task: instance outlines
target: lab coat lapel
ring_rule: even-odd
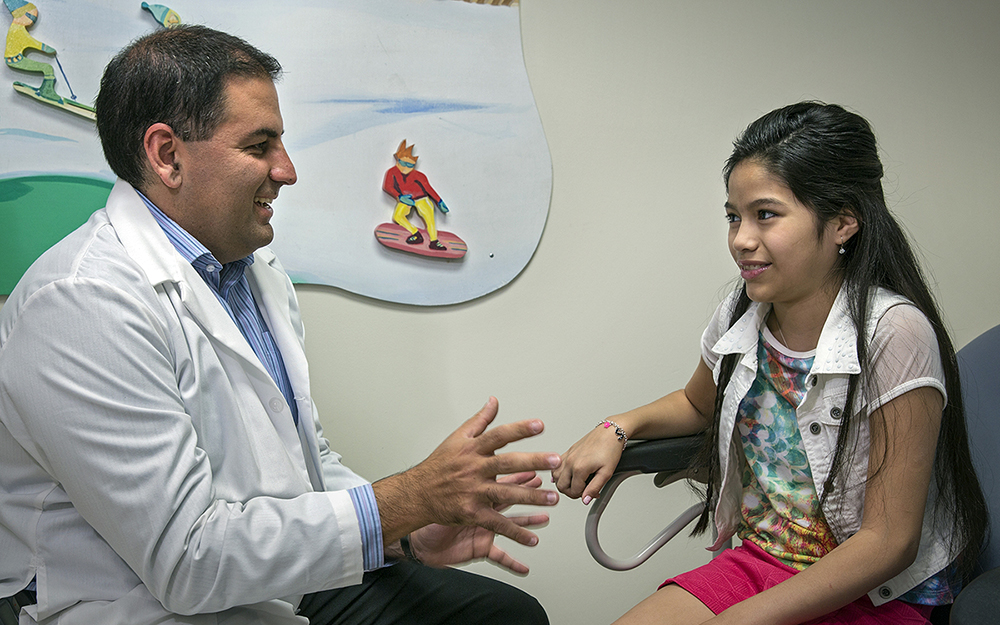
[[[230,354],[245,372],[278,434],[296,465],[303,474],[307,473],[304,456],[290,411],[279,389],[237,326],[209,287],[191,265],[183,259],[167,238],[135,190],[126,182],[118,180],[108,198],[107,213],[126,251],[144,270],[152,286],[157,289],[176,289],[187,315],[196,322],[216,348]],[[277,299],[266,292],[272,288],[254,290],[255,297],[261,297],[261,290],[265,300]],[[284,359],[286,352],[296,352],[300,349],[285,349],[276,334],[275,338]],[[265,313],[265,317],[273,327],[283,325],[270,320],[281,316]],[[283,285],[279,292],[286,293]]]
[[[323,490],[323,481],[316,430],[312,423],[313,413],[309,383],[308,366],[303,344],[293,324],[300,324],[299,319],[293,319],[287,285],[287,274],[276,266],[278,262],[274,254],[266,247],[255,252],[255,261],[249,270],[249,282],[255,298],[281,354],[297,406],[299,422],[295,445],[306,463],[310,479],[316,489]]]
[[[276,257],[268,248],[262,248],[256,252],[254,262],[250,267],[248,276],[251,289],[273,337],[280,351],[296,397],[308,394],[308,370],[303,346],[289,321],[291,317],[285,273],[275,268]]]
[[[118,180],[108,199],[107,212],[118,236],[129,255],[144,270],[153,288],[162,289],[168,284],[175,286],[188,313],[201,326],[212,341],[237,357],[243,367],[256,369],[266,376],[266,371],[244,337],[209,287],[191,265],[176,251],[135,190],[126,182]]]

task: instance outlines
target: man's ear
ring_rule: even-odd
[[[147,128],[144,137],[144,149],[152,172],[167,188],[176,189],[181,185],[182,175],[179,159],[179,149],[181,145],[181,141],[167,124],[161,123],[156,123]]]

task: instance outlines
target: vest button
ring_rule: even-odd
[[[814,422],[809,426],[809,428],[810,432],[814,435],[818,435],[821,431],[821,427],[818,423]]]

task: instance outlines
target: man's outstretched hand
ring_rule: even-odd
[[[495,544],[493,532],[478,526],[449,526],[433,524],[424,527],[412,533],[410,538],[412,551],[416,557],[429,566],[441,567],[476,560],[488,559],[514,573],[523,575],[528,573],[529,568]],[[498,482],[519,484],[532,488],[538,488],[543,480],[532,471],[501,477]],[[507,518],[522,527],[536,527],[546,524],[549,519],[548,514],[542,514],[512,516]],[[497,510],[502,513],[505,506]]]
[[[528,569],[493,544],[494,534],[500,534],[530,547],[538,542],[537,536],[527,528],[545,523],[549,516],[542,514],[508,518],[500,512],[513,504],[552,506],[559,500],[556,491],[540,489],[541,480],[533,472],[550,470],[560,466],[559,454],[545,452],[522,452],[494,453],[510,443],[537,435],[545,428],[540,420],[527,420],[487,429],[498,413],[498,402],[492,396],[483,408],[443,441],[428,458],[408,471],[383,479],[373,485],[382,524],[384,545],[390,545],[421,528],[427,527],[412,537],[414,549],[428,564],[442,566],[486,557],[521,574]]]

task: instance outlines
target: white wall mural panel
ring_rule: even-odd
[[[168,20],[168,6],[185,23],[202,24],[237,34],[278,58],[286,72],[278,86],[285,125],[285,144],[298,171],[298,184],[282,189],[275,206],[273,247],[296,282],[330,285],[376,299],[415,305],[441,305],[468,301],[505,286],[525,268],[537,246],[546,222],[552,184],[551,161],[522,60],[518,7],[449,0],[308,0],[278,4],[262,0],[214,2],[177,1],[143,10],[142,2],[41,0],[28,34],[57,50],[55,55],[29,50],[27,57],[56,66],[56,92],[66,100],[90,105],[96,95],[102,69],[111,56],[131,39],[161,27],[153,17]],[[33,193],[56,177],[112,181],[91,121],[13,90],[15,80],[39,87],[44,76],[7,68],[0,86],[0,220],[11,220],[15,208],[23,211]],[[397,166],[396,151],[404,139],[416,158],[402,161],[424,176],[445,204],[432,200],[429,211],[417,201],[407,218],[424,241],[390,247],[375,236],[380,225],[391,225],[400,200],[382,190],[386,174]],[[428,231],[436,229],[446,253],[432,251]],[[457,255],[459,238],[466,249]]]

